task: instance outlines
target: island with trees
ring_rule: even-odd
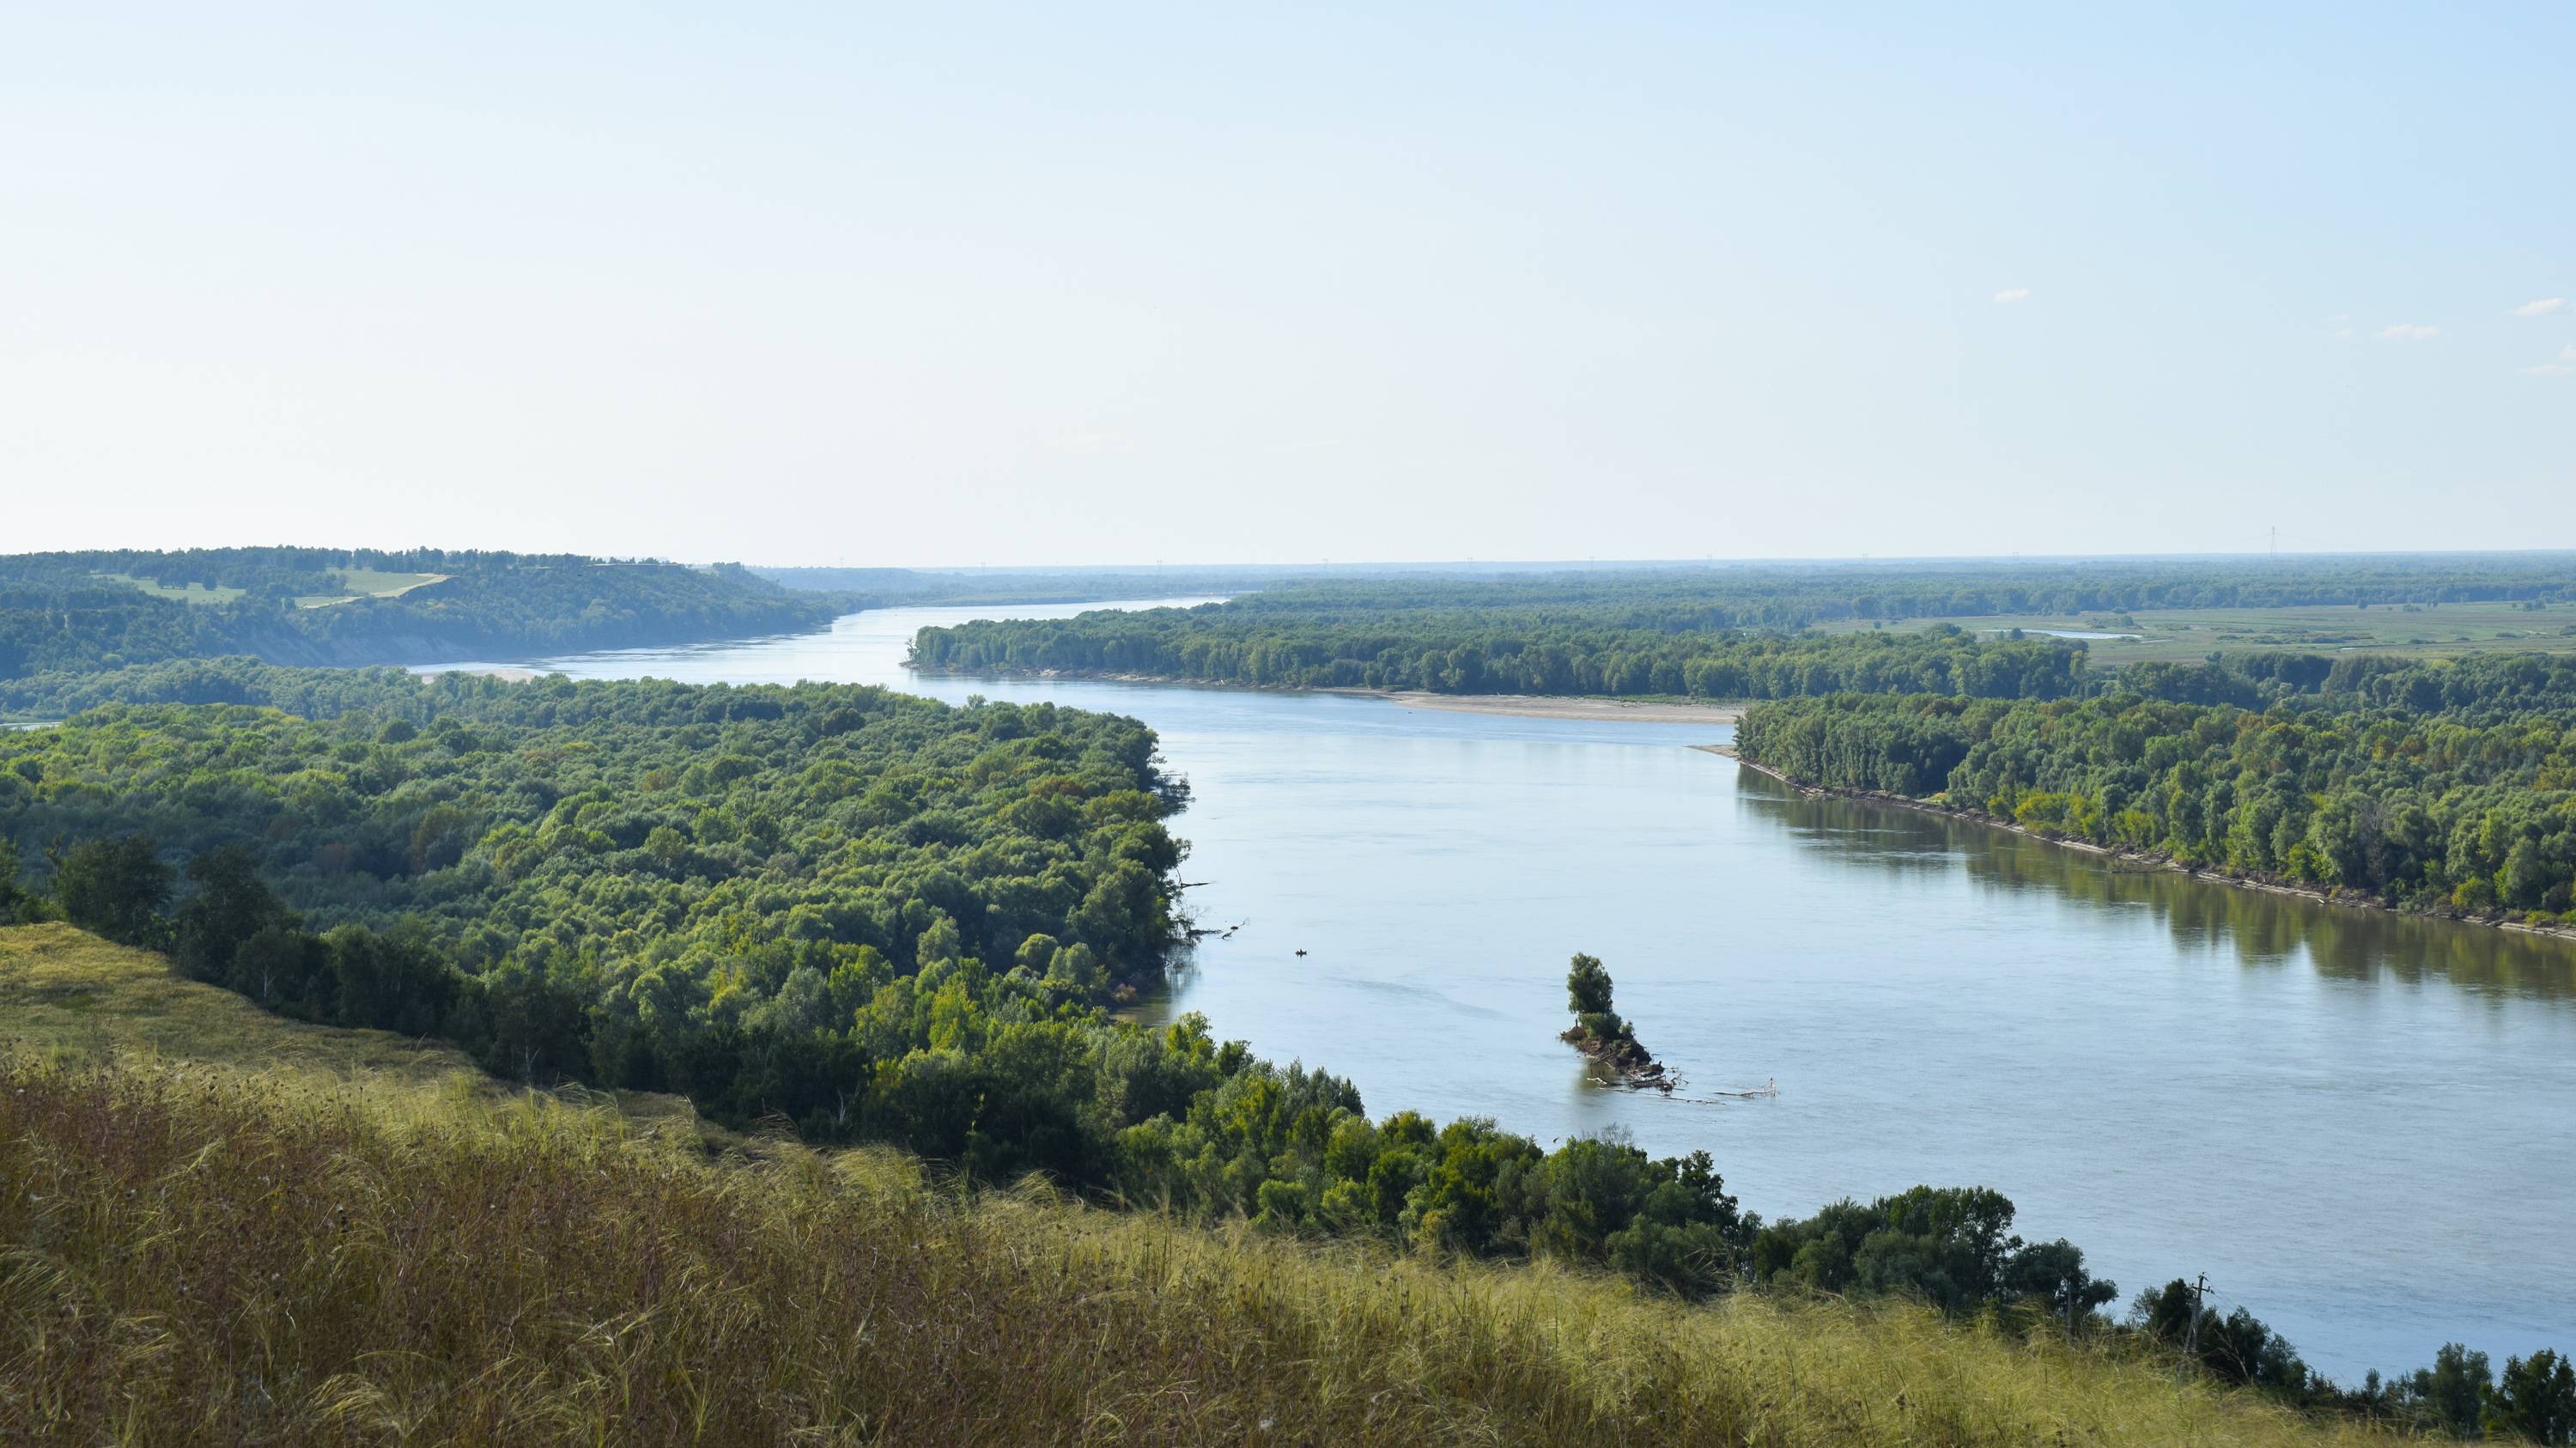
[[[1571,959],[1567,980],[1569,1007],[1577,1019],[1561,1036],[1587,1058],[1596,1081],[1633,1089],[1673,1091],[1679,1082],[1636,1039],[1632,1027],[1614,1008],[1612,979],[1601,959],[1578,952]]]

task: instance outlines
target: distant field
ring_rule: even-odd
[[[446,580],[448,575],[429,573],[400,573],[366,569],[331,570],[331,576],[341,584],[344,592],[337,594],[304,596],[296,600],[301,608],[316,608],[348,602],[359,597],[397,597],[414,589]]]
[[[351,593],[380,597],[397,596],[413,589],[445,580],[448,575],[422,572],[399,573],[365,569],[333,570],[333,576]]]
[[[361,597],[396,597],[418,588],[447,580],[445,574],[392,572],[370,569],[330,569],[328,576],[340,585],[341,592],[299,596],[295,602],[302,608],[316,608],[345,603]],[[194,584],[170,587],[153,580],[122,573],[100,573],[93,576],[104,582],[121,584],[155,597],[197,605],[224,605],[244,596],[243,588]]]
[[[2445,657],[2488,651],[2576,652],[2576,605],[2561,603],[2536,610],[2505,604],[2186,610],[2058,616],[1982,616],[1908,620],[1898,627],[1914,629],[1947,622],[1976,633],[2011,630],[2130,634],[2136,637],[2086,639],[2094,668],[2111,668],[2146,661],[2198,662],[2212,652],[2280,649],[2321,653],[2356,651],[2419,657]],[[1839,632],[1867,626],[1845,622],[1823,627]]]
[[[156,597],[198,605],[215,605],[228,603],[243,596],[243,590],[239,588],[190,584],[177,587],[167,587],[157,582],[120,573],[101,573],[95,575],[100,581],[125,585]]]

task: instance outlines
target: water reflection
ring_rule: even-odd
[[[1750,815],[1776,826],[1806,852],[1856,871],[1915,877],[1959,873],[1990,891],[2045,894],[2090,906],[2141,909],[2162,925],[2179,946],[2230,952],[2246,966],[2278,966],[2304,957],[2327,978],[2356,983],[2443,981],[2462,989],[2523,998],[2576,998],[2576,941],[2348,906],[2197,879],[2175,871],[2109,859],[1951,817],[1867,802],[1807,795],[1750,769],[1736,770],[1740,799]]]

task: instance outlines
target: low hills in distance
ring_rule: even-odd
[[[156,553],[129,551],[0,555],[0,679],[46,672],[82,672],[190,658],[247,656],[278,664],[333,665],[445,662],[777,632],[820,626],[842,608],[838,598],[790,593],[734,567],[699,569],[663,562],[449,550],[378,551],[280,547]]]
[[[2214,647],[2294,647],[2441,654],[2500,647],[2576,648],[2576,565],[2567,554],[2361,555],[2286,558],[1834,561],[1811,563],[1409,563],[1001,568],[752,567],[477,550],[256,547],[175,551],[111,550],[0,555],[0,679],[107,670],[183,659],[254,658],[269,664],[346,666],[512,660],[591,649],[659,646],[812,629],[855,609],[894,606],[1060,604],[1146,598],[1231,597],[1224,614],[1192,628],[1293,632],[1300,647],[1385,646],[1503,625],[1669,636],[1958,625],[1975,634],[2019,628],[2084,636],[2101,667],[2142,659],[2194,662]],[[1306,682],[1346,683],[1365,670],[1345,662]]]

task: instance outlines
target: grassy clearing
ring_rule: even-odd
[[[425,586],[446,581],[449,575],[413,572],[393,572],[371,569],[334,569],[327,575],[340,586],[340,592],[300,596],[296,600],[299,607],[311,609],[349,602],[363,597],[394,598]],[[102,572],[92,575],[103,582],[120,584],[162,599],[207,606],[226,604],[243,597],[246,590],[236,587],[190,583],[175,588],[127,574]]]
[[[303,596],[296,599],[299,607],[310,609],[350,602],[362,597],[390,598],[399,597],[415,589],[446,581],[449,575],[429,573],[404,573],[367,569],[339,569],[330,571],[330,576],[341,586],[342,592],[336,594]]]
[[[198,605],[218,605],[228,603],[243,596],[244,589],[191,583],[176,587],[167,587],[155,581],[120,573],[99,573],[92,575],[101,581],[123,585],[159,598]]]
[[[347,1033],[226,1019],[235,1001],[135,978],[155,962],[52,927],[1,933],[0,1035],[18,1047],[0,1060],[0,1442],[1156,1443],[2309,1444],[2379,1441],[2134,1361],[1995,1325],[1955,1328],[1920,1310],[1742,1300],[1693,1310],[1613,1282],[1551,1269],[1451,1267],[1081,1208],[1036,1189],[963,1201],[889,1152],[817,1154],[782,1145],[713,1154],[607,1111],[455,1086],[455,1065]],[[132,1029],[97,1022],[112,1010],[179,1017]]]
[[[2378,604],[2371,607],[2140,611],[2124,614],[1982,616],[1907,621],[1900,627],[1913,629],[1946,622],[1976,633],[2014,628],[2134,634],[2133,638],[2087,639],[2091,665],[2099,669],[2146,661],[2199,662],[2212,651],[2288,650],[2323,653],[2357,651],[2425,658],[2493,651],[2576,651],[2576,605],[2558,603],[2535,611],[2508,604],[2446,604],[2413,611]],[[1824,625],[1831,631],[1854,631],[1854,623]]]

